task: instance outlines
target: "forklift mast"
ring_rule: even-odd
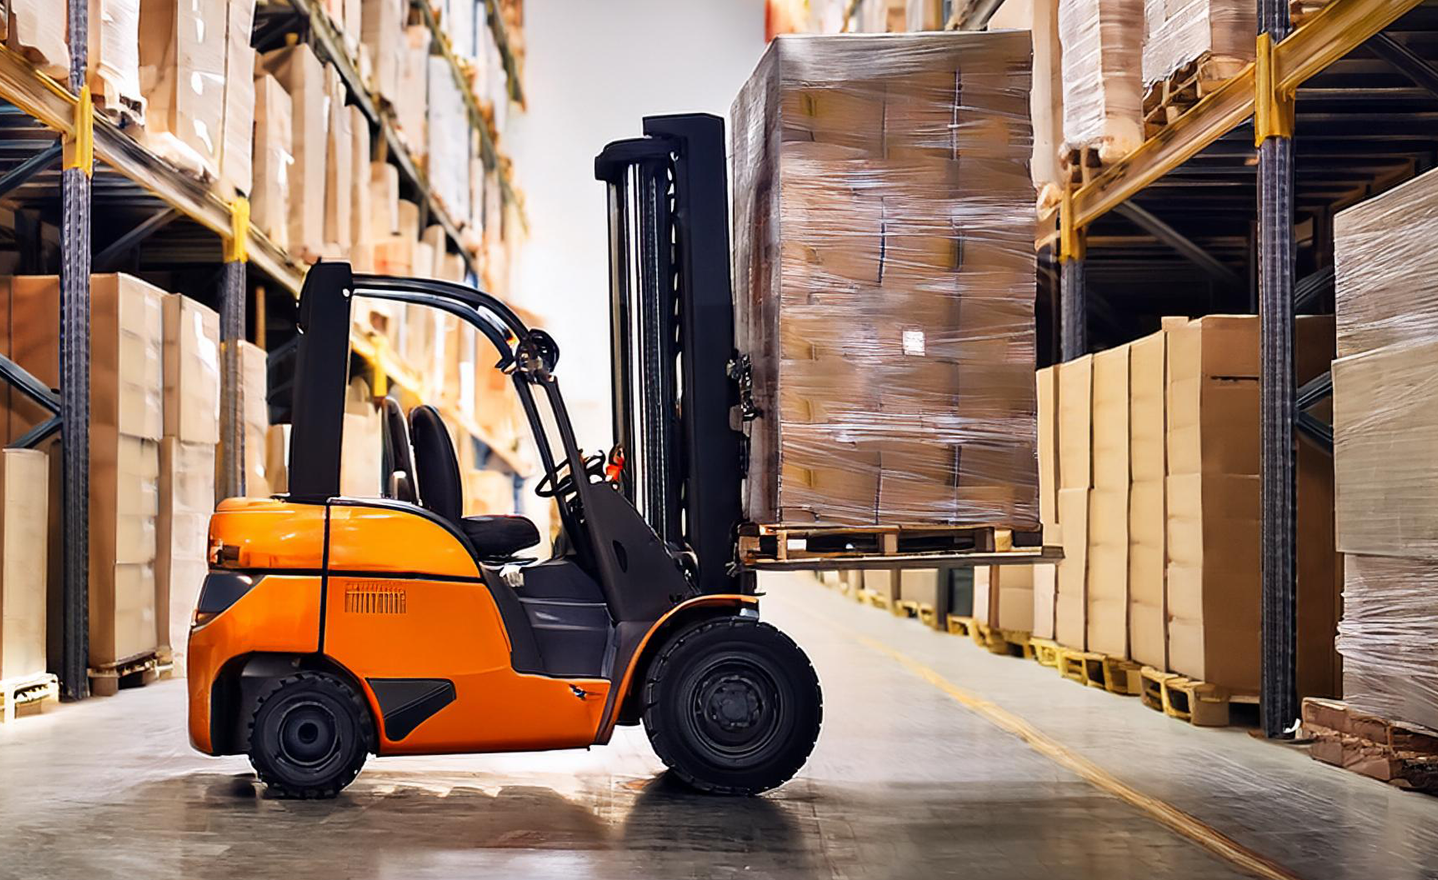
[[[735,352],[724,122],[713,114],[646,116],[643,137],[612,142],[595,158],[595,177],[608,184],[613,431],[622,462],[621,490],[663,541],[693,551],[697,559],[697,588],[704,594],[752,589],[752,575],[742,584],[734,566],[737,528],[741,519],[741,434],[732,427],[731,412],[739,403],[738,386],[729,376]]]

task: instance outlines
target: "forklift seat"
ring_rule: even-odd
[[[427,405],[413,407],[409,415],[419,499],[422,506],[455,525],[467,537],[479,560],[501,560],[541,542],[537,526],[525,517],[514,515],[462,516],[463,490],[457,457],[447,429],[435,407]]]
[[[384,430],[382,435],[384,444],[385,466],[383,494],[403,502],[418,503],[414,485],[415,478],[407,423],[402,409],[393,398],[385,397],[381,402]]]

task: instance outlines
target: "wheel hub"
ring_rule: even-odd
[[[726,731],[735,732],[750,728],[759,720],[763,709],[763,701],[759,690],[751,680],[739,675],[727,675],[708,687],[708,697],[705,704],[705,714],[710,721]]]
[[[295,705],[286,712],[279,725],[279,740],[283,756],[294,764],[310,767],[322,764],[334,754],[338,747],[338,723],[332,712],[321,704],[312,702]]]

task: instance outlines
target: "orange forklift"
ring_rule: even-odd
[[[755,794],[782,784],[801,768],[816,741],[823,711],[819,681],[806,655],[790,638],[760,619],[754,576],[736,558],[745,458],[740,422],[747,415],[746,370],[734,347],[723,122],[715,116],[647,117],[644,137],[612,143],[596,158],[596,176],[609,185],[611,329],[615,447],[586,457],[575,439],[555,375],[560,351],[550,335],[527,326],[499,300],[473,288],[439,281],[356,275],[345,262],[311,267],[298,303],[288,494],[267,499],[228,498],[218,506],[209,530],[210,570],[199,597],[189,641],[189,733],[194,748],[211,755],[248,754],[259,778],[281,796],[332,798],[356,777],[368,756],[581,748],[608,742],[616,726],[643,723],[656,753],[679,779],[706,793]],[[460,472],[449,434],[433,407],[418,405],[407,414],[384,398],[384,498],[345,498],[338,490],[352,300],[357,295],[431,307],[471,323],[494,347],[527,415],[544,473],[534,491],[555,501],[563,529],[544,559],[523,556],[542,540],[535,524],[520,516],[463,516]]]

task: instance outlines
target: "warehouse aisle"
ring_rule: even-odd
[[[800,778],[768,797],[746,800],[701,798],[669,786],[639,729],[622,730],[610,747],[575,753],[375,761],[336,802],[300,803],[268,799],[256,790],[244,759],[206,759],[189,751],[183,739],[183,685],[173,681],[74,706],[0,730],[0,772],[7,781],[0,802],[0,877],[319,877],[398,878],[491,876],[528,878],[753,877],[922,878],[944,876],[1027,878],[1218,878],[1247,876],[958,703],[955,694],[984,701],[984,713],[1011,711],[1121,781],[1174,804],[1308,877],[1419,878],[1438,855],[1438,801],[1395,791],[1311,761],[1299,752],[1252,740],[1240,732],[1195,730],[1107,694],[1076,686],[1031,663],[988,655],[968,643],[848,602],[802,575],[766,580],[765,613],[810,650],[826,689],[826,726],[814,757]]]

